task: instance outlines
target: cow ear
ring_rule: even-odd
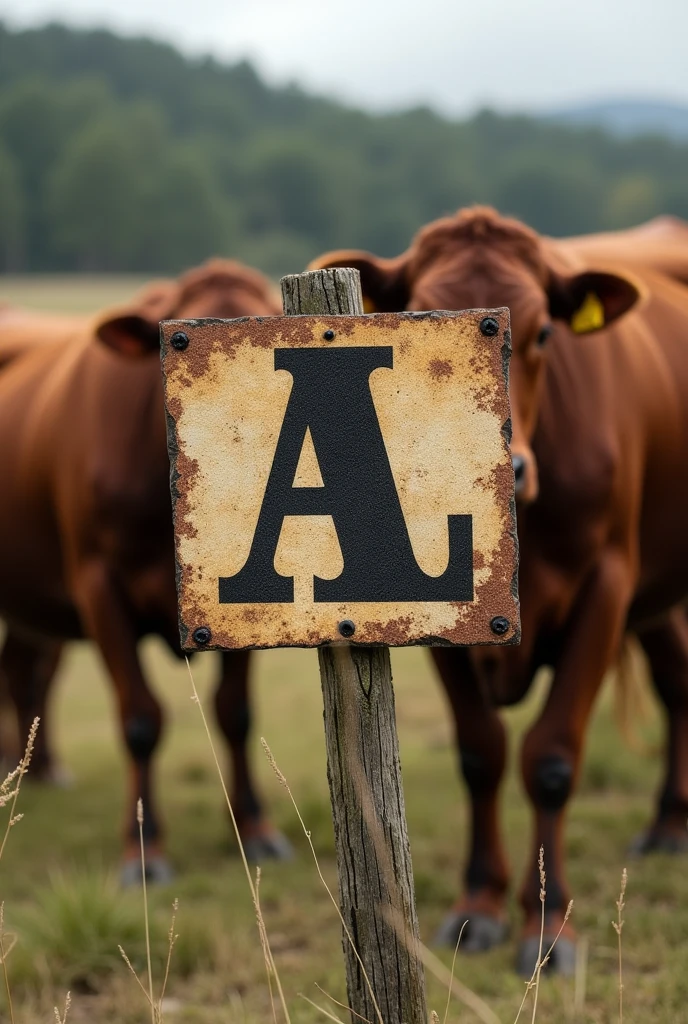
[[[637,303],[641,295],[639,287],[630,279],[613,273],[598,271],[587,271],[571,277],[565,277],[553,274],[550,281],[549,294],[550,312],[553,317],[567,321],[574,333],[581,334],[591,333],[606,327],[628,311]]]
[[[155,350],[159,350],[159,321],[135,313],[122,313],[109,316],[98,323],[95,329],[96,336],[107,346],[122,355],[132,358],[142,357]]]
[[[406,276],[407,261],[405,255],[392,259],[382,259],[361,250],[339,250],[322,255],[311,262],[307,269],[312,270],[340,267],[350,267],[358,269],[360,273],[365,312],[400,312],[406,308],[409,298],[409,291]]]

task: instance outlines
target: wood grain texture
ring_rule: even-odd
[[[411,859],[403,795],[389,651],[387,647],[353,648],[344,643],[319,649],[328,768],[338,866],[340,904],[346,927],[343,937],[349,1006],[355,1013],[376,1024],[427,1024],[424,973],[417,951],[418,931]],[[281,282],[285,315],[312,313],[363,314],[363,307],[358,270],[336,268],[286,277]]]
[[[352,268],[337,268],[308,272],[284,277],[281,281],[283,307],[285,315],[324,314],[337,314],[360,315],[364,313],[359,271]]]

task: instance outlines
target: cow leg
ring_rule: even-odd
[[[666,745],[666,760],[665,777],[659,797],[655,819],[649,830],[634,843],[633,851],[642,854],[657,850],[674,853],[688,851],[688,623],[685,610],[681,608],[674,610],[666,621],[643,631],[639,637],[649,659],[655,688],[666,710],[668,741]]]
[[[543,847],[547,877],[545,906],[546,920],[546,940],[551,941],[561,925],[570,898],[564,871],[563,831],[565,811],[578,774],[585,735],[591,711],[605,673],[618,653],[632,589],[627,561],[619,555],[608,555],[583,589],[571,616],[564,645],[557,664],[550,692],[541,715],[525,738],[522,751],[522,771],[526,789],[535,811],[534,839],[521,898],[526,917],[524,935],[518,958],[518,970],[525,976],[531,975],[537,961],[541,914],[540,883],[538,868],[539,849]],[[557,944],[550,966],[561,973],[572,973],[575,968],[575,948],[572,932],[567,925]]]
[[[167,882],[171,877],[171,870],[162,853],[161,831],[153,793],[151,762],[161,734],[163,719],[161,706],[145,681],[138,656],[137,640],[125,599],[106,565],[97,560],[80,567],[75,583],[75,593],[87,633],[97,644],[115,688],[123,738],[130,760],[130,788],[125,814],[125,852],[121,878],[124,885],[141,881],[141,867],[137,802],[142,799],[144,812],[143,831],[146,860],[146,877],[152,881]]]
[[[18,738],[17,750],[20,757],[33,721],[38,716],[41,721],[34,747],[29,778],[64,785],[70,780],[68,774],[61,770],[50,749],[51,732],[48,711],[48,693],[58,665],[62,647],[59,641],[24,639],[9,629],[0,656],[0,673],[4,676],[15,713]]]
[[[218,723],[229,745],[232,768],[232,805],[247,858],[255,862],[261,862],[267,858],[288,859],[292,854],[291,846],[285,837],[271,825],[264,816],[252,777],[247,754],[247,745],[251,723],[251,712],[248,687],[249,679],[249,651],[223,652],[220,681],[215,696],[215,706]]]
[[[464,895],[442,924],[436,938],[437,943],[455,945],[465,923],[460,949],[466,952],[486,950],[503,941],[507,934],[505,903],[509,874],[499,830],[498,809],[498,792],[506,761],[506,732],[498,713],[489,703],[476,678],[466,651],[434,648],[432,655],[445,688],[454,717],[462,773],[469,792],[471,815],[471,835],[469,855],[464,877],[465,887]]]

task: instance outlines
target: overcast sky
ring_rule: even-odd
[[[449,113],[464,113],[486,103],[503,110],[548,108],[601,98],[660,98],[688,103],[688,0],[348,0],[340,5],[334,0],[0,0],[0,16],[14,25],[38,24],[52,18],[83,26],[105,25],[129,34],[148,34],[171,41],[188,53],[211,53],[223,59],[251,58],[268,81],[296,80],[312,91],[334,95],[353,103],[388,109],[426,102]]]

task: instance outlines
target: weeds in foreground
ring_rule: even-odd
[[[395,870],[372,798],[369,784],[357,751],[356,742],[347,743],[348,770],[357,783],[356,791],[361,803],[361,812],[374,849],[378,869],[381,873],[386,887],[392,898],[385,908],[386,921],[392,927],[412,958],[419,959],[427,970],[448,987],[451,993],[468,1008],[485,1024],[499,1024],[498,1018],[487,1004],[473,991],[454,977],[454,970],[448,971],[442,962],[421,942],[417,932],[411,930],[407,922],[398,909],[401,903]],[[352,661],[351,649],[347,645],[335,646],[335,654],[342,676],[349,679],[354,686],[358,676]],[[353,714],[354,702],[344,701],[343,707],[347,712],[343,728],[350,737],[355,736],[356,724]],[[307,833],[301,816],[296,808],[302,828]],[[317,865],[317,858],[311,842],[311,849]],[[358,953],[354,948],[355,956],[360,960]]]
[[[319,985],[315,982],[315,987],[328,999],[336,1005],[346,1010],[355,1017],[366,1022],[366,1024],[371,1024],[368,1021],[345,1004],[340,1002],[327,992]]]
[[[22,781],[29,769],[40,720],[35,717],[30,730],[24,754],[17,767],[11,771],[0,785],[0,809],[11,803],[10,812],[0,848],[0,859],[1,861],[11,829],[20,821],[23,815],[15,813]]]
[[[619,1018],[620,1024],[623,1024],[623,980],[622,957],[622,933],[624,922],[625,896],[628,876],[625,867],[622,872],[620,893],[619,898],[616,903],[617,909],[617,920],[612,922],[617,935],[618,942],[619,1006]]]
[[[146,882],[145,850],[143,834],[143,826],[144,816],[142,800],[139,796],[137,803],[137,820],[139,832],[142,875],[146,949],[150,1004],[152,1017],[152,1024],[156,1024],[156,1016],[153,992],[153,987],[150,942],[150,930],[148,912],[148,904]]]
[[[254,902],[269,981],[271,967],[277,982],[286,1022],[291,1024],[282,989],[269,945],[266,928],[258,897],[260,874],[259,870],[254,887],[222,772],[202,706],[195,685],[188,658],[187,667],[191,682],[193,699],[198,706],[234,828]],[[517,1013],[514,1024],[518,1023],[530,992],[534,989],[531,1024],[535,1024],[541,975],[572,913],[573,899],[569,903],[559,930],[543,956],[545,932],[546,877],[543,848],[540,848],[538,862],[540,885],[541,921],[538,958]],[[336,900],[323,875],[311,837],[286,778],[280,769],[265,739],[260,739],[269,762],[278,780],[288,793],[311,851],[318,875],[338,914],[346,935],[359,962],[378,1016],[379,1024],[384,1024],[378,1005],[359,955]],[[443,1024],[447,1022],[451,995],[456,983],[454,972],[457,953],[463,932],[463,927],[455,948],[450,973],[444,966],[422,943],[418,942],[418,952],[425,966],[448,985],[448,997]],[[482,1019],[499,1024],[498,1019],[483,1000],[464,986],[459,986],[460,998]],[[618,921],[614,926],[619,936],[620,1009],[622,1024],[621,941],[626,874],[624,869],[620,899],[617,903]],[[339,1024],[343,1024],[341,1019],[300,992],[302,998],[326,1017]],[[364,1020],[357,1013],[320,989],[326,997],[359,1019]],[[439,1015],[433,1010],[430,1015],[432,1024],[439,1024]],[[407,933],[402,924],[392,919],[393,926]],[[368,821],[368,825],[375,840],[374,822]],[[372,1024],[365,1019],[364,1024]]]
[[[367,986],[380,1024],[384,1024],[382,1015],[366,970],[346,923],[338,903],[326,881],[322,872],[312,840],[311,832],[307,829],[296,801],[285,777],[279,768],[273,755],[265,739],[261,736],[261,742],[268,760],[279,782],[286,790],[293,805],[300,824],[305,835],[311,851],[319,878],[327,893],[334,907],[342,925],[347,939],[361,968],[362,974]]]
[[[455,979],[454,974],[457,944],[451,971],[447,971],[444,965],[430,950],[417,940],[415,949],[409,952],[419,956],[425,967],[447,986],[449,999],[453,993],[486,1024],[499,1024],[498,1018],[477,994]],[[370,994],[381,1024],[382,1016],[360,957],[343,917],[339,905],[324,878],[312,840],[311,833],[306,827],[294,796],[265,739],[261,737],[261,742],[269,762],[279,781],[287,791],[309,845],[318,875],[334,906],[344,929],[345,934],[361,967],[364,978],[369,987]],[[364,800],[364,809],[367,825],[374,842],[379,860],[391,879],[391,869],[387,862],[378,824],[371,806],[366,806]],[[408,947],[409,941],[405,924],[390,914],[389,922],[396,930]],[[359,1017],[351,1008],[345,1007],[350,1012]]]
[[[151,1019],[154,1024],[163,1024],[163,1001],[169,978],[174,945],[177,939],[175,929],[177,902],[174,903],[172,919],[168,934],[168,946],[161,992],[157,1002],[153,1000],[153,971],[151,957],[151,938],[148,918],[147,895],[144,888],[146,961],[148,969],[148,990],[141,982],[127,956],[120,950],[151,1008]],[[28,769],[38,724],[37,720],[32,730],[24,757],[18,766],[0,786],[0,807],[11,805],[9,817],[0,849],[0,855],[5,847],[11,828],[20,821],[22,816],[16,813],[17,799],[23,776]],[[544,914],[545,892],[544,851],[541,851],[539,860],[541,891],[542,916],[538,962],[532,977],[526,985],[526,992],[516,1017],[517,1022],[526,1003],[528,993],[534,990],[532,1021],[536,1021],[540,976],[570,915],[572,904],[569,905],[564,921],[555,939],[544,954]],[[622,946],[621,935],[624,925],[625,896],[627,883],[627,873],[624,868],[619,898],[616,903],[617,919],[612,922],[618,939],[619,1001],[619,1022],[623,1024],[623,995]],[[4,907],[0,903],[0,954],[8,1003],[8,1019],[12,1024],[16,1024],[7,972],[7,959],[16,942],[17,937],[3,930]],[[267,945],[263,948],[265,961],[272,960],[259,901],[260,885],[260,872],[258,871],[254,885],[255,897],[254,904],[262,942],[264,937]],[[325,884],[310,837],[286,780],[274,761],[268,747],[264,744],[274,769],[290,796],[302,827],[309,841],[319,875]],[[54,1019],[57,1024],[68,1024],[72,998],[68,991],[62,1012],[54,1006]],[[339,1024],[344,1024],[339,1016],[304,996],[303,998],[323,1015]],[[78,919],[85,908],[90,908],[93,902],[87,893],[82,909],[76,908],[69,912]],[[334,1004],[349,1012],[350,1008],[339,1002],[320,988],[323,995]],[[111,896],[114,904],[121,904],[121,896],[113,885]],[[452,981],[458,948],[458,942],[454,952],[451,972],[447,972]],[[431,1011],[432,1024],[440,1024],[440,1019],[436,1011]],[[143,818],[143,806],[139,805],[139,827],[142,832]],[[448,997],[443,1024],[447,1024],[450,1001]],[[145,878],[145,851],[142,845],[142,870]],[[218,761],[213,749],[217,769],[221,777]],[[226,798],[231,814],[231,806],[223,783]],[[201,706],[194,688],[194,698]],[[277,1016],[273,1004],[273,1020]],[[445,969],[443,964],[438,960],[439,967]],[[53,884],[53,895],[57,891]],[[204,722],[203,708],[200,708]],[[328,889],[329,897],[334,900]]]
[[[454,977],[456,951],[450,972],[433,952],[417,939],[416,948],[412,953],[419,956],[424,965],[438,980],[447,985],[449,1001],[453,994],[468,1007],[486,1024],[499,1024],[498,1019],[488,1005],[474,992]],[[349,943],[361,967],[363,976],[367,984],[380,1024],[383,1024],[381,1013],[363,964],[341,912],[339,905],[327,883],[322,872],[312,840],[312,836],[305,824],[294,796],[265,739],[261,736],[261,742],[269,762],[279,781],[287,791],[309,845],[319,878],[335,908]],[[390,869],[380,845],[382,841],[372,808],[364,806],[367,824],[376,847],[378,858],[389,873]],[[409,942],[405,925],[390,914],[388,920],[405,942]],[[345,1007],[349,1012],[359,1017],[350,1007]]]
[[[176,898],[173,903],[171,924],[168,933],[168,949],[165,970],[159,998],[155,1000],[153,993],[153,984],[150,954],[150,935],[146,923],[146,942],[148,954],[147,958],[149,989],[144,986],[124,949],[120,944],[118,948],[121,956],[143,993],[150,1007],[152,1024],[163,1024],[163,1007],[174,945],[178,937],[174,931],[178,906]]]
[[[551,944],[543,956],[545,924],[546,876],[544,861],[544,848],[540,847],[538,859],[538,865],[540,884],[541,919],[538,958],[532,976],[526,983],[526,989],[515,1019],[514,1024],[518,1022],[530,992],[534,990],[531,1024],[535,1024],[540,981],[542,970],[546,965],[571,915],[573,908],[573,899],[569,903],[560,927]]]
[[[54,1012],[56,1024],[67,1024],[68,1015],[71,1005],[71,994],[68,990],[66,997],[64,1010],[61,1016],[58,1007],[54,1007]]]
[[[192,689],[192,699],[198,707],[228,809],[239,848],[242,861],[255,909],[261,944],[264,954],[265,964],[268,981],[273,977],[277,988],[284,1017],[287,1024],[291,1024],[289,1012],[279,976],[276,968],[267,933],[256,889],[248,863],[245,851],[227,789],[225,783],[224,777],[213,741],[212,736],[195,684],[188,657],[186,663]]]
[[[22,781],[29,768],[34,748],[36,735],[39,725],[39,718],[35,718],[30,729],[24,754],[17,767],[7,775],[4,781],[0,785],[0,807],[10,806],[10,811],[2,841],[0,845],[0,861],[1,861],[11,829],[20,821],[23,815],[16,813],[16,807]],[[11,1024],[15,1024],[15,1020],[7,964],[7,958],[14,944],[14,936],[10,937],[9,946],[5,941],[8,937],[4,930],[4,901],[0,905],[0,962],[2,969],[10,1020]]]
[[[178,900],[174,900],[173,904],[171,924],[168,933],[168,947],[165,970],[160,995],[157,1002],[154,997],[149,918],[146,879],[146,872],[145,849],[143,837],[144,807],[140,797],[137,803],[137,821],[139,828],[144,914],[145,939],[148,985],[148,991],[142,984],[130,960],[122,946],[118,946],[119,951],[126,964],[148,1001],[151,1013],[151,1024],[162,1024],[163,1018],[163,1005],[174,946],[178,937],[175,932],[176,915],[178,908]]]

